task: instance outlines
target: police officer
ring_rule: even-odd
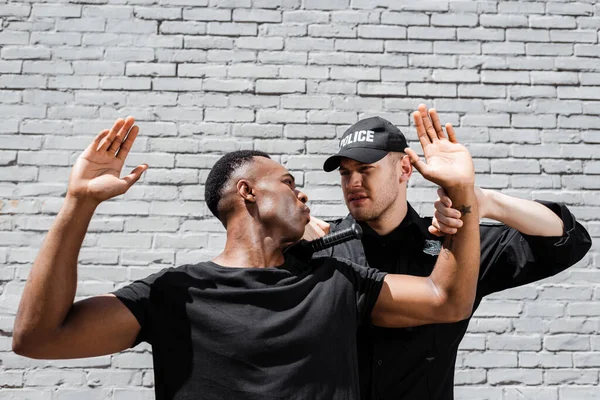
[[[338,153],[328,158],[324,164],[324,171],[339,170],[344,198],[350,213],[346,218],[332,223],[332,231],[343,229],[356,220],[363,228],[363,239],[350,241],[325,251],[329,255],[346,258],[360,264],[368,264],[386,272],[425,276],[430,273],[440,250],[441,233],[453,234],[460,225],[460,210],[454,210],[443,192],[436,204],[435,218],[420,217],[407,201],[407,184],[412,172],[411,164],[405,150],[407,143],[402,131],[380,116],[361,120],[349,128],[342,136]],[[504,224],[480,224],[481,262],[474,312],[484,296],[553,276],[579,261],[591,247],[591,237],[564,205],[551,202],[522,200],[491,191],[477,189],[480,217],[497,220]],[[392,329],[366,325],[359,330],[357,339],[362,400],[385,399],[453,399],[453,382],[457,350],[469,324],[470,318],[457,323],[426,325],[414,328]],[[444,135],[437,113],[421,104],[413,115],[418,132],[435,130],[438,135]],[[451,124],[446,124],[446,131],[451,138],[454,132]]]

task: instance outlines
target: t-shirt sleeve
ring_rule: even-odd
[[[359,265],[344,259],[335,259],[340,263],[344,264],[345,275],[350,279],[354,286],[359,324],[370,322],[370,316],[373,308],[377,300],[383,285],[384,279],[387,274],[376,269]]]
[[[152,294],[153,286],[157,278],[163,274],[165,270],[157,273],[140,280],[137,280],[127,285],[112,292],[130,311],[134,315],[141,327],[140,331],[132,347],[137,345],[142,342],[152,343],[152,335],[151,322],[153,318],[154,311],[150,299]]]

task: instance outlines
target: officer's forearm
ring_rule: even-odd
[[[535,236],[562,236],[564,229],[563,221],[551,210],[542,204],[532,201],[509,196],[493,190],[482,190],[485,196],[486,206],[487,211],[485,217],[501,222],[515,229],[524,234]]]

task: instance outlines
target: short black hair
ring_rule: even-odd
[[[229,180],[233,173],[235,171],[242,166],[251,161],[253,157],[257,156],[269,158],[271,157],[265,152],[254,150],[240,150],[232,152],[226,154],[217,161],[212,168],[207,178],[205,186],[205,200],[208,207],[214,216],[220,219],[218,209],[218,205],[222,197],[223,188]]]

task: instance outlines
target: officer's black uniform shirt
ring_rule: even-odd
[[[392,329],[365,325],[359,329],[357,338],[361,395],[362,400],[396,399],[453,400],[453,384],[455,364],[458,347],[467,329],[469,319],[457,323],[445,324],[435,324],[403,329]],[[591,240],[588,233],[575,219],[564,205],[541,202],[560,216],[564,224],[564,235],[560,237],[535,237],[524,235],[502,224],[481,224],[481,264],[474,311],[485,295],[532,282],[554,275],[579,261],[591,247]],[[432,235],[427,231],[432,219],[420,217],[409,204],[407,214],[399,227],[386,236],[380,236],[365,224],[361,224],[364,233],[362,240],[352,240],[319,253],[348,259],[358,264],[371,266],[385,272],[423,276],[428,276],[434,267],[443,239]],[[333,231],[348,227],[354,220],[349,216],[332,224]]]

